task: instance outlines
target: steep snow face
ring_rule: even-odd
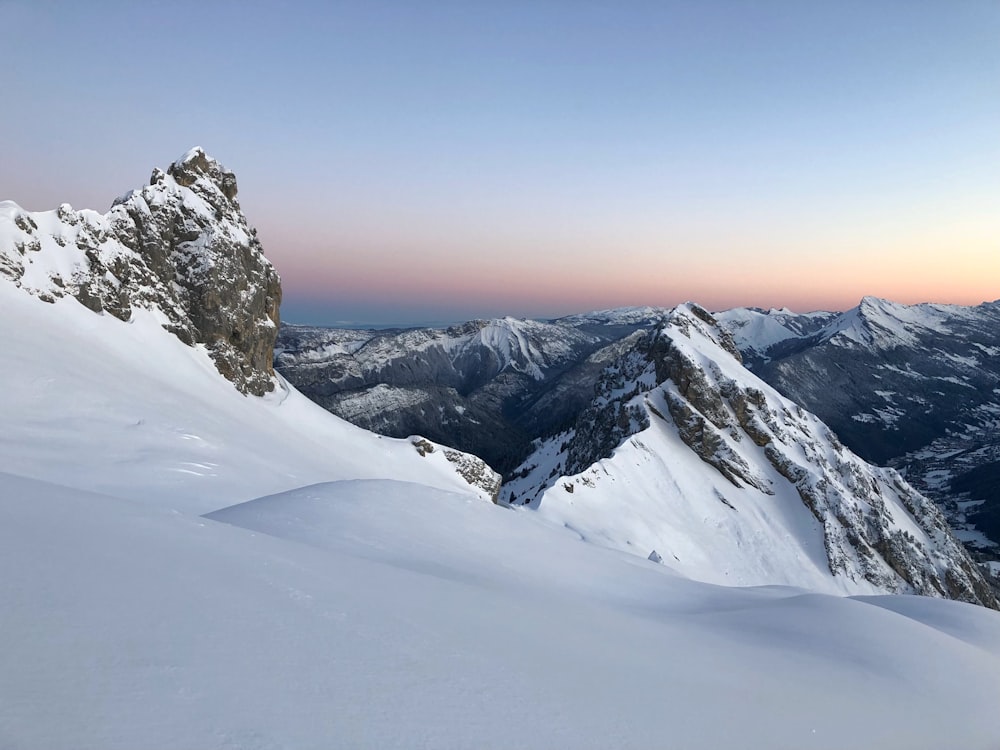
[[[10,201],[0,203],[0,274],[45,302],[70,296],[95,312],[105,312],[127,321],[136,309],[154,311],[164,326],[187,344],[204,343],[219,371],[243,391],[260,395],[273,389],[272,351],[277,332],[281,287],[275,270],[263,255],[255,233],[239,209],[235,176],[197,147],[163,171],[155,169],[149,185],[119,198],[106,215],[89,210],[75,211],[66,203],[54,211],[29,213]]]
[[[676,309],[661,330],[608,370],[592,408],[584,412],[572,430],[541,443],[503,493],[505,502],[528,507],[577,531],[585,538],[646,556],[652,553],[696,579],[750,585],[777,582],[842,593],[914,592],[997,605],[988,587],[934,505],[904,482],[894,471],[868,465],[845,448],[825,425],[748,372],[733,355],[733,342],[706,311],[687,304]],[[600,442],[609,434],[617,436],[613,446]]]
[[[0,410],[5,424],[0,439],[0,471],[121,497],[126,496],[187,511],[204,512],[256,496],[331,479],[392,478],[490,498],[490,489],[471,487],[443,450],[421,451],[408,440],[381,438],[347,423],[324,411],[279,379],[277,390],[261,398],[246,398],[219,376],[205,347],[188,347],[161,328],[158,314],[137,307],[128,324],[109,315],[97,315],[66,297],[49,305],[0,278],[0,305],[11,324],[0,328],[0,346],[6,361],[0,372]]]

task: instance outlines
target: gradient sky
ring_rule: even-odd
[[[292,322],[419,323],[504,315],[547,317],[619,305],[670,305],[690,299],[714,309],[743,305],[845,310],[867,293],[902,301],[978,302],[1000,298],[1000,0],[641,2],[474,2],[61,2],[0,0],[0,197],[39,211],[64,203],[100,209],[197,144],[238,174],[241,204],[284,280],[283,319]]]

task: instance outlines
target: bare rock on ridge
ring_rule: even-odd
[[[70,295],[92,310],[128,320],[136,307],[154,310],[165,316],[163,326],[189,345],[204,344],[217,367],[241,392],[261,395],[274,389],[272,354],[278,330],[281,289],[279,276],[263,254],[259,240],[239,207],[235,175],[197,146],[165,170],[154,169],[149,185],[118,198],[107,215],[88,210],[76,211],[65,203],[55,211],[28,213],[12,202],[0,203],[0,273],[47,302]]]

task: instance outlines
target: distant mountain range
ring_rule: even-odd
[[[1000,431],[1000,302],[971,307],[948,305],[903,305],[866,297],[858,307],[843,313],[738,308],[715,314],[748,369],[786,396],[819,416],[854,453],[878,464],[893,466],[944,509],[963,540],[984,559],[1000,558]],[[523,463],[536,444],[572,427],[591,404],[610,368],[675,313],[667,308],[641,307],[599,311],[548,321],[501,319],[442,329],[363,331],[284,326],[279,335],[274,366],[300,389],[325,407],[356,424],[389,435],[423,434],[481,456],[509,479],[524,471]],[[612,430],[603,436],[604,446],[593,458],[610,456],[627,430]]]

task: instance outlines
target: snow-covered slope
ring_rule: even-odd
[[[595,328],[599,331],[603,328],[630,327],[639,328],[662,321],[670,312],[670,308],[650,306],[632,306],[600,310],[566,316],[555,320],[554,323],[585,329]]]
[[[767,311],[756,308],[735,308],[715,313],[717,321],[732,337],[744,358],[751,364],[757,361],[766,361],[773,356],[778,356],[784,351],[795,349],[804,340],[809,340],[821,334],[824,328],[837,318],[837,313],[821,311],[805,313],[795,313],[786,308],[773,308]]]
[[[3,309],[17,324],[0,329],[5,365],[0,371],[4,440],[0,456],[0,564],[11,573],[0,580],[0,624],[7,647],[0,652],[0,746],[51,750],[156,748],[497,747],[651,747],[665,740],[684,748],[807,746],[835,750],[862,737],[880,747],[935,748],[949,743],[988,750],[998,728],[991,705],[1000,686],[1000,618],[984,608],[937,600],[901,598],[841,599],[786,588],[734,589],[693,582],[671,568],[595,545],[538,514],[515,513],[487,502],[457,477],[439,451],[423,457],[407,442],[378,438],[335,419],[290,390],[259,398],[242,396],[220,377],[204,350],[187,347],[137,310],[128,324],[65,299],[48,304],[0,281]]]
[[[800,339],[796,348],[770,348],[767,360],[749,361],[755,372],[783,393],[820,416],[847,445],[867,459],[899,468],[911,482],[943,507],[964,538],[977,552],[995,560],[1000,554],[1000,342],[1000,303],[971,306],[929,304],[903,305],[867,296],[857,307],[837,316],[815,335]]]
[[[296,367],[309,368],[321,363],[327,367],[327,379],[346,387],[355,386],[375,380],[393,385],[425,384],[430,381],[467,391],[505,372],[519,373],[535,380],[544,380],[547,371],[564,367],[578,357],[580,351],[593,350],[598,338],[568,328],[536,321],[507,317],[493,320],[479,320],[443,329],[427,328],[381,331],[350,331],[302,326],[287,326],[276,354],[277,363],[293,373]],[[330,362],[336,362],[340,367],[330,368]],[[399,364],[405,358],[406,368]]]
[[[1000,615],[982,607],[923,597],[836,597],[780,586],[740,589],[694,581],[665,553],[662,565],[592,543],[541,513],[515,512],[486,501],[490,492],[470,485],[488,475],[476,460],[419,440],[382,439],[334,418],[282,383],[262,397],[243,395],[221,376],[206,345],[189,346],[162,327],[166,314],[157,306],[133,305],[127,317],[92,311],[67,294],[47,302],[0,274],[0,420],[0,634],[0,747],[50,750],[517,747],[839,748],[852,747],[994,750],[1000,728],[993,705],[1000,688]]]
[[[905,305],[874,297],[868,296],[863,298],[859,305],[833,319],[820,333],[819,341],[835,340],[838,345],[848,348],[861,347],[871,350],[887,350],[917,344],[922,333],[936,334],[948,329],[948,322],[956,318],[971,318],[976,316],[972,308],[955,305],[929,304]]]
[[[93,491],[201,513],[264,494],[337,478],[393,478],[457,491],[471,489],[442,450],[422,454],[407,440],[384,439],[333,417],[279,379],[276,390],[262,397],[245,397],[220,376],[204,346],[190,347],[162,329],[158,313],[136,308],[129,322],[95,313],[67,297],[47,303],[0,278],[0,306],[7,322],[0,338],[5,363],[0,372],[0,407],[4,428],[0,434],[0,471]]]
[[[962,603],[911,597],[837,598],[783,588],[731,589],[690,582],[653,563],[576,541],[569,533],[462,496],[363,482],[333,483],[266,498],[216,514],[225,523],[0,474],[0,565],[18,573],[0,579],[4,649],[0,650],[0,745],[51,750],[162,748],[275,748],[606,747],[770,750],[775,747],[992,750],[1000,729],[994,708],[1000,685],[1000,618],[994,612]]]
[[[504,501],[532,508],[592,541],[662,559],[691,577],[714,582],[747,585],[782,583],[818,590],[857,593],[877,591],[916,592],[995,604],[993,595],[933,504],[906,484],[893,470],[870,466],[843,447],[826,425],[769,387],[742,366],[731,340],[708,313],[693,305],[682,305],[671,314],[663,328],[607,369],[596,400],[570,431],[540,442],[515,479],[504,487]]]

